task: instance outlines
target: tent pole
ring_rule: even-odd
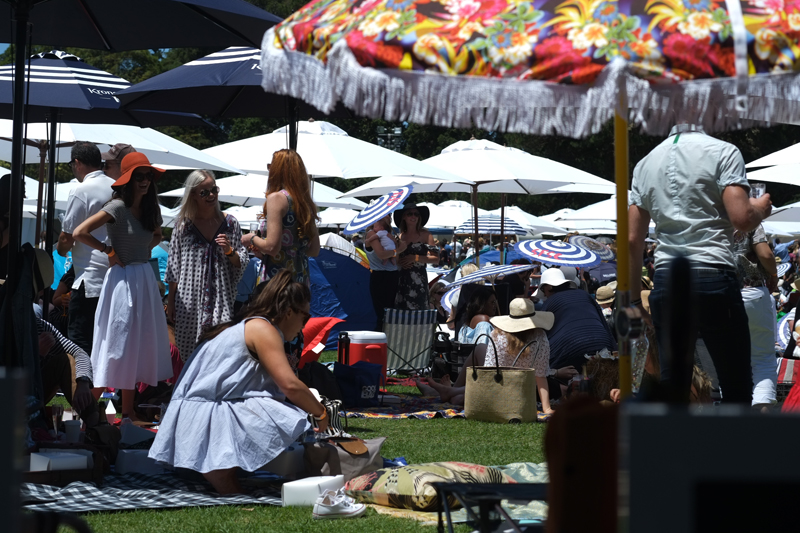
[[[628,204],[627,191],[628,183],[629,156],[626,88],[624,82],[621,85],[619,105],[615,113],[614,127],[615,170],[617,210],[617,313],[625,311],[630,305],[630,282]],[[619,335],[619,381],[621,399],[631,396],[632,380],[630,339],[626,330],[623,335]]]
[[[474,243],[473,241],[474,254],[476,257],[476,265],[480,268],[480,258],[478,254],[479,250],[477,249],[479,234],[478,209],[478,205],[477,204],[478,200],[477,191],[478,185],[476,184],[472,186],[473,219],[474,221]]]
[[[505,254],[504,231],[504,218],[506,197],[505,193],[501,193],[501,215],[500,238],[500,244],[501,248],[500,259],[500,264],[505,264]]]

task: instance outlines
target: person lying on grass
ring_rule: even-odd
[[[553,326],[554,314],[535,310],[532,302],[526,298],[516,298],[511,302],[509,315],[493,317],[488,320],[494,328],[489,335],[492,341],[487,345],[483,365],[490,366],[497,364],[504,367],[533,368],[536,374],[536,381],[543,412],[548,415],[553,413],[550,403],[547,376],[550,375],[568,379],[577,374],[577,370],[572,367],[556,370],[549,369],[549,345],[545,331]],[[430,380],[417,380],[417,386],[425,396],[438,396],[444,401],[463,405],[467,370],[472,366],[471,355],[460,371],[455,384],[451,384],[449,376],[445,376],[440,384]]]
[[[200,343],[188,360],[174,388],[172,399],[149,454],[156,461],[201,472],[219,494],[242,493],[237,476],[237,470],[255,471],[276,457],[309,428],[308,415],[313,415],[321,432],[328,426],[326,409],[297,377],[284,350],[284,339],[296,338],[310,317],[310,291],[307,285],[293,281],[290,271],[283,269],[272,277],[260,295],[232,321],[215,327],[203,335]]]

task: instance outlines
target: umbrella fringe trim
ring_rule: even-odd
[[[329,50],[327,66],[316,57],[275,47],[274,30],[268,30],[262,45],[262,87],[267,91],[296,97],[327,113],[332,112],[338,100],[361,117],[461,128],[479,127],[483,129],[543,135],[553,134],[579,138],[596,133],[612,118],[619,99],[619,88],[625,82],[630,124],[649,134],[664,136],[676,122],[694,123],[711,132],[778,123],[792,123],[800,120],[800,84],[794,73],[779,73],[749,77],[747,85],[747,110],[736,110],[737,78],[705,79],[679,83],[655,84],[634,76],[625,60],[617,59],[604,68],[593,86],[567,85],[535,80],[488,79],[363,67],[342,38]]]

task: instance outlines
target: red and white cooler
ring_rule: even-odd
[[[338,362],[347,365],[351,365],[359,361],[364,361],[382,366],[382,375],[381,386],[385,386],[385,380],[387,372],[387,339],[385,333],[369,331],[348,331],[339,333],[338,354]]]

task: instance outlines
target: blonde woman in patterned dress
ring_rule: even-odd
[[[191,173],[186,180],[181,206],[170,243],[169,257],[165,280],[169,285],[167,312],[169,319],[174,322],[176,343],[183,361],[190,357],[203,333],[212,327],[232,320],[238,282],[241,278],[249,260],[246,249],[241,243],[241,229],[235,217],[222,214],[218,199],[218,189],[213,173],[206,170],[198,170]]]
[[[251,233],[244,235],[241,239],[243,245],[250,248],[256,256],[262,259],[261,282],[267,281],[282,269],[287,269],[292,275],[295,282],[310,285],[308,265],[308,257],[315,257],[319,254],[320,242],[316,223],[318,219],[316,206],[311,196],[310,187],[310,180],[301,157],[294,150],[284,149],[273,153],[272,162],[268,165],[269,177],[263,215],[266,223],[261,226],[261,236]]]

